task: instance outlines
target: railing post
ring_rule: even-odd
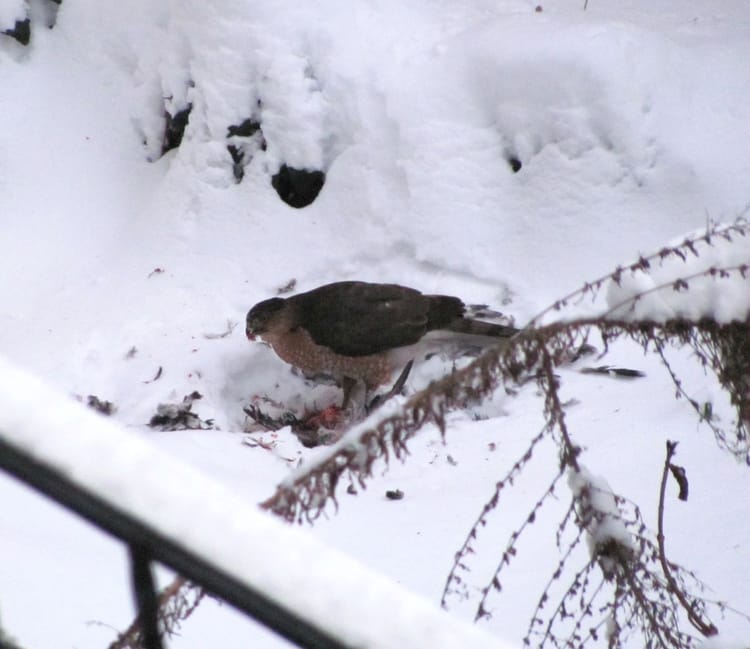
[[[159,605],[153,577],[151,570],[151,555],[146,546],[138,543],[129,543],[131,566],[132,585],[140,624],[144,649],[164,649],[158,626],[158,613]]]

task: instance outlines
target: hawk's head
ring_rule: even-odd
[[[250,309],[246,318],[246,335],[249,340],[254,340],[258,337],[269,331],[273,326],[275,319],[284,308],[287,301],[281,298],[275,297],[260,302]]]

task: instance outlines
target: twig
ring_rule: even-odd
[[[661,481],[658,508],[658,518],[657,539],[659,560],[670,591],[673,593],[685,611],[691,624],[705,637],[710,637],[718,634],[718,629],[710,622],[705,622],[686,597],[672,575],[669,563],[666,558],[665,547],[664,525],[663,521],[666,485],[672,458],[676,451],[677,442],[667,440],[666,445],[667,451]]]
[[[643,587],[637,582],[630,566],[625,563],[620,563],[622,577],[629,587],[628,591],[635,599],[644,615],[648,619],[651,631],[655,635],[663,649],[672,649],[671,643],[665,640],[662,636],[663,627],[659,623],[655,616],[649,601],[645,595]],[[669,628],[666,632],[670,633]]]
[[[570,466],[576,473],[581,473],[577,458],[580,448],[573,443],[566,425],[563,407],[559,397],[558,386],[558,380],[554,374],[554,364],[551,356],[547,348],[543,346],[542,353],[542,373],[539,375],[544,377],[546,386],[545,393],[545,399],[546,409],[551,422],[556,424],[562,436],[564,446],[562,459],[562,463],[566,466]]]
[[[520,474],[525,465],[530,461],[537,446],[549,434],[549,427],[545,426],[532,440],[522,457],[516,461],[504,477],[496,483],[493,494],[483,507],[480,513],[471,527],[460,549],[455,553],[453,564],[448,574],[441,598],[441,606],[447,609],[447,599],[450,592],[451,584],[458,581],[457,573],[459,569],[465,568],[463,561],[467,555],[473,552],[472,543],[476,538],[481,527],[485,526],[490,512],[496,508],[499,502],[501,492],[507,485],[512,484],[515,477]]]
[[[163,371],[163,367],[159,366],[153,378],[149,380],[143,381],[144,384],[149,384],[158,380],[162,375]]]
[[[579,529],[578,534],[565,551],[544,588],[533,613],[524,640],[524,644],[527,645],[533,632],[533,626],[537,621],[542,619],[538,616],[549,599],[549,593],[553,583],[561,577],[566,564],[572,555],[575,549],[580,543],[583,537],[582,530]],[[575,501],[572,501],[571,508],[575,506]]]
[[[504,566],[509,564],[516,553],[516,545],[521,536],[528,526],[532,525],[536,520],[537,514],[546,502],[549,496],[553,493],[558,482],[564,474],[565,467],[561,466],[556,475],[541,497],[536,501],[528,515],[524,519],[523,523],[512,532],[490,582],[486,587],[482,589],[482,595],[480,599],[475,620],[479,619],[480,615],[479,611],[486,611],[485,604],[487,600],[491,589],[495,589],[498,593],[501,589],[500,574]]]

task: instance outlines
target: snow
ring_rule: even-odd
[[[28,10],[28,6],[25,0],[6,0],[0,4],[0,28],[4,29],[12,29],[15,25],[16,21],[23,21],[27,16]]]
[[[747,643],[735,642],[728,642],[719,637],[706,638],[700,645],[700,649],[747,649]]]
[[[208,475],[246,508],[271,496],[276,485],[330,450],[303,448],[288,430],[251,435],[264,446],[248,446],[242,407],[257,395],[300,411],[323,407],[341,396],[334,386],[308,386],[262,345],[249,345],[238,324],[227,337],[209,337],[243,321],[247,309],[294,278],[299,292],[340,278],[397,282],[496,308],[520,324],[584,282],[713,225],[748,216],[750,161],[750,24],[746,2],[597,0],[541,4],[524,0],[381,2],[131,2],[125,3],[63,2],[52,30],[35,18],[29,48],[0,35],[0,353],[67,395],[97,396],[118,406],[113,420],[146,443]],[[646,521],[653,521],[665,438],[677,440],[692,488],[689,503],[667,503],[668,550],[738,609],[749,610],[747,470],[719,451],[655,359],[622,342],[601,362],[643,370],[648,378],[627,382],[560,369],[568,423],[590,472],[641,506]],[[339,495],[340,510],[315,523],[309,533],[436,603],[452,559],[489,493],[543,424],[540,400],[529,385],[513,398],[497,393],[489,403],[449,415],[446,446],[432,426],[413,439],[406,463],[378,464],[366,492]],[[117,545],[4,477],[2,536],[13,560],[0,564],[0,614],[4,628],[25,647],[103,647],[133,619],[122,551]],[[483,628],[517,645],[557,554],[541,540],[555,534],[555,509],[530,531]],[[556,454],[549,448],[535,460],[486,530],[468,578],[472,601],[449,601],[451,614],[471,621],[477,594],[513,530],[556,468]],[[690,292],[654,291],[636,304],[635,317],[715,316],[725,320],[748,317],[747,281],[735,272],[728,278],[690,280]],[[717,239],[685,264],[673,258],[608,289],[607,302],[579,305],[587,313],[603,312],[646,290],[715,265],[735,266],[748,261],[748,241],[736,236],[731,247]],[[217,628],[225,629],[227,646],[279,647],[279,641],[210,600],[202,604],[169,645],[186,648],[213,645]],[[327,183],[311,206],[298,211],[280,201],[269,180],[281,163],[325,170]],[[196,390],[203,395],[192,407],[201,420],[214,419],[217,430],[155,431],[146,426],[160,403],[177,403]],[[236,184],[226,140],[228,127],[249,118],[261,120],[266,147],[247,141],[244,179]],[[690,394],[728,420],[716,382],[682,354],[673,360]],[[160,158],[165,118],[191,104],[192,112],[181,146]],[[451,367],[435,358],[413,370],[407,389],[414,392]],[[727,643],[748,638],[748,627],[732,617],[717,622]],[[0,17],[16,13],[24,3],[0,0]],[[9,404],[25,398],[18,386],[2,398]],[[382,493],[400,487],[405,499],[389,502]],[[509,157],[522,163],[514,174]]]

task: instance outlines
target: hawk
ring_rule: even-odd
[[[474,319],[466,315],[466,306],[459,298],[445,295],[425,295],[415,289],[395,284],[371,283],[359,281],[343,281],[329,284],[287,298],[275,297],[262,301],[251,308],[246,318],[246,334],[249,340],[260,339],[271,346],[280,358],[309,376],[326,375],[333,377],[344,390],[343,408],[347,407],[352,389],[358,384],[364,384],[365,393],[389,382],[396,371],[400,371],[411,361],[419,359],[430,353],[448,348],[480,348],[494,344],[501,344],[517,332],[515,328]]]

